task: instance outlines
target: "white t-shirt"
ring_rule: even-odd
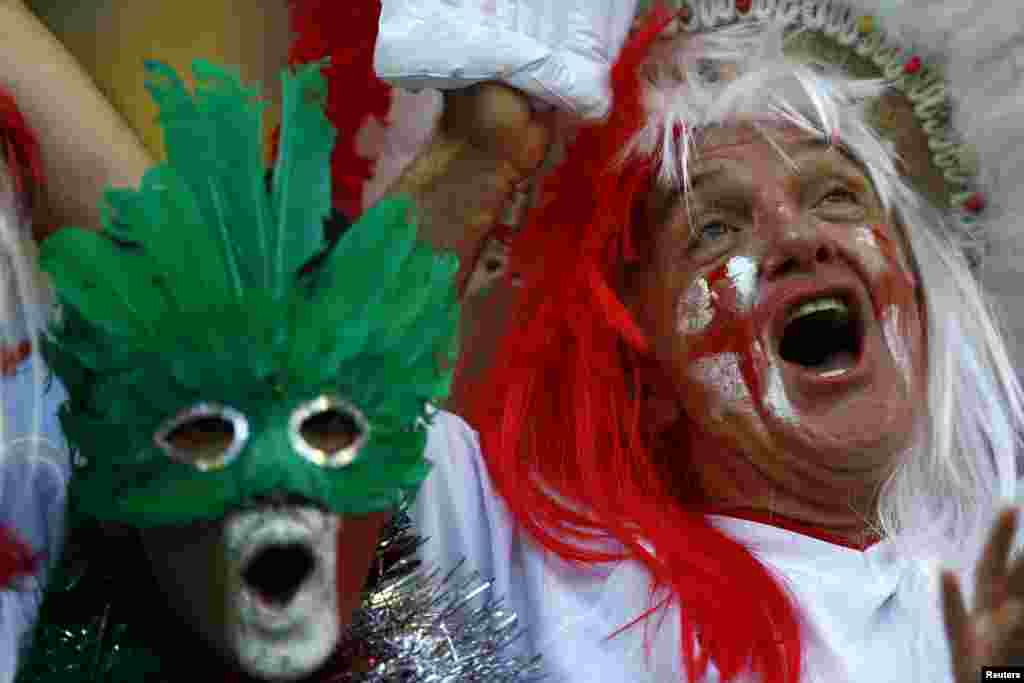
[[[493,579],[493,593],[518,614],[527,636],[522,644],[523,654],[541,653],[552,683],[660,683],[683,680],[678,615],[671,613],[657,625],[650,660],[644,656],[642,628],[633,628],[609,642],[606,637],[641,614],[648,605],[648,574],[638,563],[624,562],[613,568],[585,573],[564,564],[515,531],[509,512],[494,490],[481,457],[478,434],[456,415],[438,412],[429,434],[426,456],[435,466],[417,499],[413,513],[420,533],[426,538],[423,559],[439,567],[449,567],[463,558],[486,579]],[[808,683],[880,683],[902,681],[952,682],[948,653],[942,622],[937,569],[896,557],[885,542],[860,551],[757,522],[714,515],[711,522],[749,548],[790,587],[801,611],[806,636],[804,681]],[[713,669],[706,682],[720,680]]]

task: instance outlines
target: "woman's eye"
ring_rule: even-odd
[[[727,235],[730,231],[729,226],[721,221],[712,221],[705,224],[698,229],[695,235],[694,243],[699,243],[705,241],[713,241],[721,238]]]
[[[826,193],[819,203],[824,204],[839,204],[858,203],[858,196],[850,190],[840,187],[832,189]]]

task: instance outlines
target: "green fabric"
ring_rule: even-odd
[[[149,88],[159,106],[169,161],[148,171],[139,189],[107,192],[103,234],[67,227],[42,244],[40,262],[53,279],[63,316],[44,343],[44,353],[70,394],[60,416],[66,435],[86,463],[75,471],[70,495],[77,511],[91,517],[143,526],[184,523],[217,517],[254,497],[278,491],[303,496],[345,515],[390,509],[418,488],[429,468],[424,459],[427,402],[447,395],[454,359],[458,311],[454,283],[458,260],[417,242],[411,201],[402,197],[381,202],[348,231],[313,272],[299,276],[300,268],[326,248],[321,225],[330,208],[329,157],[335,134],[321,109],[326,87],[317,64],[284,76],[284,106],[280,153],[269,192],[261,159],[260,105],[234,76],[204,61],[194,63],[197,91],[191,95],[166,65],[148,63]],[[153,436],[168,419],[199,402],[224,404],[246,415],[252,435],[237,460],[221,470],[203,472],[169,459]],[[370,439],[354,463],[342,469],[323,469],[301,458],[289,441],[288,420],[296,408],[321,395],[337,395],[358,407],[370,422]]]

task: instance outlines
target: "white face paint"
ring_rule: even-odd
[[[676,309],[677,317],[677,326],[681,334],[690,335],[698,333],[706,329],[711,323],[713,319],[712,299],[713,295],[706,279],[701,278],[694,281],[677,303]]]
[[[734,256],[725,264],[725,280],[713,290],[707,279],[703,277],[695,280],[678,300],[676,306],[677,329],[681,334],[688,335],[698,334],[706,330],[714,321],[714,302],[722,297],[727,301],[733,302],[730,307],[735,309],[734,313],[746,313],[750,311],[756,298],[758,285],[758,264],[748,256]]]
[[[767,379],[764,394],[764,406],[766,410],[780,420],[794,423],[798,421],[795,410],[787,394],[780,367],[778,363],[772,363],[768,365]]]
[[[911,373],[910,356],[906,342],[906,336],[902,329],[900,309],[896,304],[890,304],[882,314],[881,325],[885,342],[897,368],[903,377],[907,387],[911,386]]]
[[[226,519],[224,537],[228,561],[227,624],[228,645],[242,669],[251,675],[272,681],[289,681],[304,677],[319,668],[337,646],[341,631],[337,600],[336,548],[341,519],[318,509],[291,506],[262,508],[238,513]],[[267,552],[301,549],[298,555],[282,555],[279,562],[269,569],[274,572],[290,572],[296,568],[280,566],[285,562],[305,564],[301,554],[306,552],[312,564],[307,571],[295,570],[296,584],[275,597],[261,589],[259,582],[250,582],[253,563],[259,561],[269,562]]]
[[[754,415],[754,409],[751,395],[741,373],[739,356],[734,353],[723,353],[699,359],[691,366],[690,371],[693,380],[711,389],[715,400],[711,401],[708,408],[711,417],[716,420],[721,420],[727,415],[743,414]]]
[[[758,268],[754,260],[745,256],[734,256],[727,262],[727,271],[728,277],[736,291],[736,303],[738,312],[742,313],[751,311],[757,291]]]
[[[869,226],[863,225],[853,229],[854,240],[861,248],[857,250],[862,262],[868,271],[870,276],[879,277],[890,268],[883,254],[875,234]]]

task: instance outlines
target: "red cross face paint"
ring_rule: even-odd
[[[749,319],[757,288],[757,265],[750,257],[739,255],[733,257],[704,276],[696,278],[677,302],[677,333],[691,342],[687,351],[693,365],[688,372],[690,379],[709,388],[706,410],[714,420],[726,420],[730,415],[741,414],[754,417],[754,397],[759,384],[754,362],[764,354],[750,327],[741,321]]]
[[[784,129],[772,145],[756,132],[733,129],[717,134],[725,143],[702,149],[689,196],[654,234],[651,268],[642,278],[638,316],[673,379],[685,413],[718,447],[702,451],[743,462],[717,465],[728,469],[729,485],[750,504],[770,495],[776,510],[815,521],[833,518],[824,511],[846,508],[885,478],[895,458],[910,442],[924,399],[924,332],[915,279],[899,228],[885,221],[885,214],[863,168],[840,149]]]

